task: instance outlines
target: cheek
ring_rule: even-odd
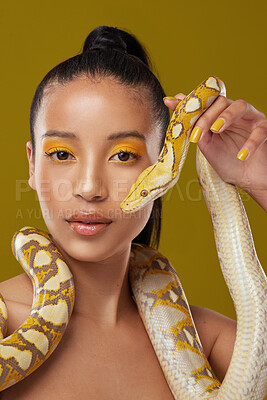
[[[45,203],[49,206],[50,201],[51,203],[60,202],[63,206],[66,202],[70,201],[73,195],[73,185],[75,181],[70,173],[70,171],[63,168],[56,168],[59,167],[50,163],[44,162],[40,155],[40,161],[36,168],[35,173],[36,190],[38,195],[39,201]]]
[[[50,172],[49,168],[44,168],[40,167],[36,172],[35,178],[36,184],[36,190],[38,197],[44,221],[47,225],[49,230],[52,229],[53,220],[56,224],[66,215],[65,209],[68,208],[68,203],[71,198],[71,181],[65,178],[59,178]]]
[[[152,202],[139,210],[136,212],[131,214],[131,213],[127,214],[122,212],[122,216],[120,220],[120,226],[122,239],[123,241],[123,235],[125,235],[127,231],[128,233],[128,239],[133,240],[143,229],[147,223],[149,219],[153,206],[154,202]]]

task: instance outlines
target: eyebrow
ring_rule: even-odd
[[[133,130],[135,131],[125,131],[114,133],[107,137],[107,140],[113,140],[121,138],[132,137],[136,137],[146,142],[146,140],[145,136],[137,131]],[[70,132],[59,131],[53,130],[49,130],[42,135],[41,138],[43,140],[47,137],[59,137],[66,138],[79,141],[80,139],[74,133]]]

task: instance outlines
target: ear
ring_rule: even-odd
[[[30,187],[34,190],[36,190],[35,179],[35,164],[33,156],[33,151],[32,142],[30,141],[29,140],[26,144],[27,158],[28,156],[29,166],[29,177],[30,175],[28,182]]]

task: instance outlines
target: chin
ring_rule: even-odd
[[[111,225],[105,230],[92,236],[81,235],[75,232],[70,228],[65,226],[50,227],[48,228],[53,238],[54,242],[66,260],[70,259],[82,262],[101,262],[117,254],[121,254],[129,249],[131,245],[132,238],[135,234],[129,235],[125,235],[125,231],[121,229],[119,233],[114,230],[108,230],[113,227]]]
[[[117,244],[117,246],[113,246],[115,244],[103,242],[98,245],[97,246],[91,243],[87,243],[86,245],[81,246],[81,244],[79,243],[72,242],[68,247],[63,250],[63,257],[74,260],[80,262],[94,263],[103,262],[109,259],[117,254],[121,254],[129,249],[132,243],[130,242],[122,248],[122,244]]]

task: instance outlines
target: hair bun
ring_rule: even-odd
[[[120,33],[120,30],[114,27],[104,26],[99,26],[90,33],[86,39],[84,45],[83,49],[83,53],[96,49],[102,50],[115,49],[127,53],[127,46]]]
[[[95,49],[102,50],[115,49],[128,54],[136,57],[144,63],[149,67],[151,67],[150,59],[146,52],[146,51],[134,35],[131,34],[124,30],[113,27],[103,25],[94,29],[87,37],[84,43],[83,49],[83,53],[86,53],[90,51]]]

